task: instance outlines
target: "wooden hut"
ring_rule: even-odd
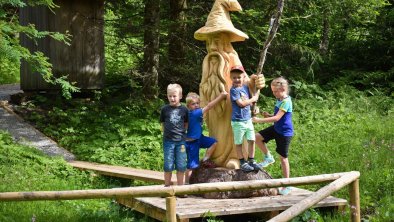
[[[37,30],[65,33],[67,30],[71,37],[70,46],[55,40],[48,37],[39,40],[35,43],[25,36],[21,35],[21,44],[33,52],[38,50],[44,53],[49,59],[53,66],[52,72],[57,77],[67,75],[70,82],[76,82],[76,85],[82,89],[99,89],[103,87],[104,79],[104,37],[103,33],[104,21],[104,0],[54,0],[55,4],[59,6],[52,11],[46,7],[41,6],[33,7],[25,7],[20,9],[20,21],[21,25],[34,24]],[[31,71],[27,63],[22,60],[21,67],[21,77],[20,79],[21,89],[25,91],[37,91],[55,89],[60,88],[46,83],[40,75]]]

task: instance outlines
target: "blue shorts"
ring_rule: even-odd
[[[250,120],[244,121],[231,121],[231,124],[234,136],[234,141],[235,145],[238,145],[243,144],[243,139],[246,138],[246,140],[251,141],[255,141],[255,133],[253,124],[251,118]]]
[[[164,172],[171,172],[175,169],[180,172],[182,172],[186,171],[186,157],[187,159],[186,153],[185,142],[183,141],[171,141],[165,140],[163,141],[164,161]]]
[[[186,141],[187,162],[187,169],[195,169],[199,167],[199,149],[202,148],[208,148],[210,147],[217,142],[217,140],[213,138],[202,135],[200,135],[202,136],[198,139],[191,141]]]

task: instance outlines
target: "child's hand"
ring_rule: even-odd
[[[227,98],[228,92],[224,90],[224,91],[221,92],[221,97],[223,98]]]
[[[255,105],[253,111],[252,109],[253,115],[251,116],[257,116],[260,112],[260,111],[259,107]]]
[[[252,97],[251,99],[253,103],[258,101],[259,95],[260,94],[256,94],[253,96]]]
[[[268,113],[269,112],[264,111],[262,114],[265,118],[272,116]]]
[[[253,117],[252,118],[252,122],[254,123],[258,123],[258,120],[259,118],[255,116]]]
[[[261,89],[265,87],[265,78],[263,74],[261,74],[257,75],[253,74],[252,77],[253,75],[257,77],[254,78],[256,88],[259,89]]]

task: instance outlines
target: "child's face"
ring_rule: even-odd
[[[175,90],[177,89],[169,91],[167,93],[167,97],[170,105],[173,106],[178,106],[180,105],[180,101],[182,97],[180,94],[179,90]]]
[[[192,99],[188,104],[187,106],[189,110],[194,110],[200,108],[200,103],[199,99]]]
[[[239,72],[231,72],[230,75],[232,82],[234,87],[238,87],[242,86],[244,79],[244,74]]]
[[[271,88],[273,95],[276,96],[274,97],[278,99],[282,99],[286,96],[285,93],[286,95],[284,88],[282,87],[272,86],[271,84]]]

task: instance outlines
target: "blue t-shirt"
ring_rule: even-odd
[[[230,90],[230,96],[232,107],[232,121],[246,121],[250,119],[251,119],[251,112],[250,105],[248,105],[244,107],[241,107],[235,102],[239,99],[243,100],[247,100],[251,97],[249,91],[249,89],[247,85],[242,85],[244,86],[234,88],[233,86]]]
[[[197,108],[199,109],[189,110],[189,121],[187,133],[187,138],[198,139],[201,137],[202,133],[203,116],[203,112],[202,108]]]
[[[274,123],[274,128],[276,132],[284,136],[293,136],[294,132],[292,121],[292,101],[290,96],[289,96],[282,100],[283,101],[277,100],[276,102],[274,111],[274,115],[276,115],[279,110],[281,110],[285,112],[285,113],[280,120]]]

